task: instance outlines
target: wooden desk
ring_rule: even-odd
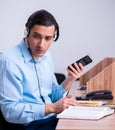
[[[115,114],[112,115],[107,117],[106,117],[102,119],[96,121],[92,121],[91,119],[91,121],[87,120],[72,120],[64,119],[60,119],[57,125],[56,130],[115,130]]]
[[[59,119],[59,121],[57,125],[56,130],[115,130],[115,113],[111,115],[103,118],[104,119],[96,120],[97,121],[91,120],[82,120],[66,119]],[[74,95],[76,94],[78,90],[77,89],[77,85],[79,84],[75,83],[72,87],[72,92],[73,90],[72,94],[74,91]],[[111,101],[114,102],[115,102],[115,100]]]

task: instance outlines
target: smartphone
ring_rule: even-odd
[[[87,55],[85,56],[80,59],[76,61],[76,63],[80,63],[84,66],[85,66],[92,62],[92,59]],[[74,68],[74,64],[75,63],[71,64]],[[68,68],[71,70],[69,67]]]

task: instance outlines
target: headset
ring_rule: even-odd
[[[27,30],[27,27],[24,31],[24,35],[26,39],[27,37],[28,35],[29,37],[29,34]]]
[[[24,34],[27,38],[29,36],[31,28],[35,25],[37,24],[38,25],[46,26],[50,26],[54,25],[55,27],[55,32],[54,41],[58,41],[57,40],[59,37],[59,26],[56,20],[52,14],[47,11],[42,9],[43,10],[39,10],[33,13],[28,19],[25,25],[26,29],[24,32]]]

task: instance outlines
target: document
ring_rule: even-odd
[[[61,113],[57,115],[57,118],[61,118],[76,119],[82,119],[93,120],[97,120],[102,118],[106,116],[114,113],[114,109],[113,109],[106,107],[91,107],[77,106],[70,106],[69,108],[65,110]]]

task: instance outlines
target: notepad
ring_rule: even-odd
[[[65,110],[61,113],[57,115],[57,118],[61,118],[76,119],[84,119],[93,120],[97,120],[102,118],[106,116],[114,113],[114,109],[109,108],[105,107],[84,107],[76,106],[73,106],[69,107],[69,108]]]

